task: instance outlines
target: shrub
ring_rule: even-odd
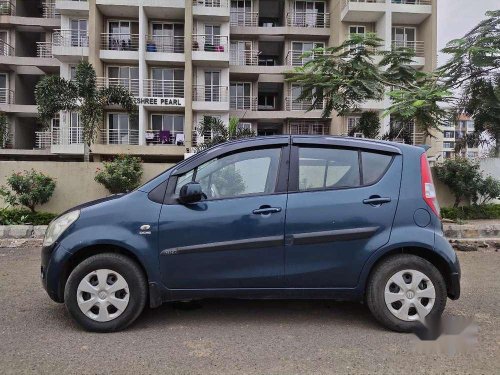
[[[28,210],[18,209],[0,209],[0,225],[20,225],[24,224],[39,225],[47,225],[57,216],[56,214],[41,212],[32,212]]]
[[[35,207],[48,202],[53,194],[56,184],[52,178],[32,169],[33,170],[12,174],[7,180],[7,185],[9,186],[10,190],[3,186],[0,189],[0,194],[7,203],[14,206],[21,205],[29,208],[31,212],[35,212]]]
[[[104,169],[102,170],[98,169],[95,177],[95,181],[105,186],[107,190],[113,194],[125,193],[138,187],[140,183],[143,172],[142,162],[140,158],[127,155],[121,155],[116,157],[113,161],[104,163]]]
[[[454,220],[485,220],[489,219],[496,220],[500,219],[500,204],[492,204],[488,205],[477,205],[467,206],[455,208],[441,208],[441,216],[444,218]]]

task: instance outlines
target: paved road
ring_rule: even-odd
[[[403,373],[459,373],[498,374],[500,370],[500,254],[494,252],[460,253],[464,276],[462,300],[449,302],[446,311],[446,315],[473,317],[479,328],[479,342],[475,349],[460,355],[424,354],[415,350],[417,340],[415,336],[393,333],[383,329],[376,324],[365,307],[358,304],[317,301],[205,301],[198,309],[184,310],[167,305],[155,310],[147,310],[129,330],[114,334],[91,334],[84,332],[73,323],[64,307],[49,300],[39,283],[39,251],[35,249],[0,249],[0,373],[145,373],[212,374],[229,373],[262,374]]]

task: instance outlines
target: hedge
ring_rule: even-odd
[[[491,204],[487,205],[477,205],[467,206],[455,208],[441,208],[441,216],[444,218],[454,220],[475,220],[496,219],[500,219],[500,204]]]
[[[50,213],[40,212],[32,212],[28,210],[20,209],[0,209],[0,225],[20,225],[24,224],[39,225],[47,225],[58,215]]]

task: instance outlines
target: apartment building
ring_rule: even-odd
[[[457,155],[456,148],[456,144],[462,140],[465,136],[474,132],[474,121],[469,117],[465,115],[461,115],[455,123],[451,122],[442,127],[442,133],[443,140],[442,149],[442,159],[449,159],[457,157],[475,158],[479,158],[479,147],[469,147],[466,145]]]
[[[0,158],[5,156],[29,158],[50,157],[50,152],[46,150],[40,150],[36,148],[37,115],[34,94],[35,85],[44,74],[59,74],[59,61],[51,56],[47,49],[50,45],[52,35],[55,29],[60,28],[60,21],[56,16],[53,3],[45,1],[19,0],[0,0],[0,111],[5,114],[9,127],[8,136],[0,147]]]
[[[145,160],[179,161],[200,141],[195,129],[205,116],[216,117],[227,123],[232,116],[239,117],[241,126],[252,128],[258,135],[290,134],[321,134],[344,135],[359,121],[359,112],[343,117],[321,118],[323,104],[308,112],[311,103],[298,102],[301,87],[286,82],[285,73],[306,62],[302,54],[317,47],[338,45],[352,34],[376,33],[383,41],[383,49],[389,50],[395,46],[414,49],[416,56],[413,63],[420,69],[431,70],[436,67],[437,54],[436,19],[436,0],[87,0],[56,0],[51,2],[59,23],[43,41],[51,41],[45,46],[64,78],[71,78],[79,61],[88,60],[95,66],[100,86],[121,85],[129,88],[140,104],[137,118],[131,118],[118,108],[107,108],[99,140],[90,148],[95,160],[120,153],[140,155]],[[20,143],[13,142],[12,150],[55,155],[59,157],[83,157],[83,147],[77,114],[63,113],[53,123],[50,130],[34,133],[35,125],[30,127],[31,133]],[[362,109],[382,112],[388,105],[388,100],[365,103]],[[412,143],[426,143],[421,134],[412,129]],[[387,132],[391,125],[390,118],[382,118],[382,132]]]

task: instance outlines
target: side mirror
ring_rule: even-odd
[[[197,182],[191,182],[181,187],[178,199],[180,203],[185,204],[190,204],[195,203],[201,201],[204,195],[202,191],[201,185]]]

